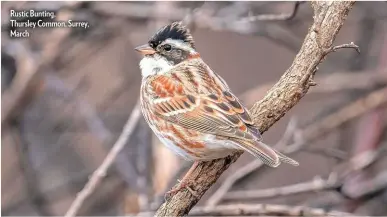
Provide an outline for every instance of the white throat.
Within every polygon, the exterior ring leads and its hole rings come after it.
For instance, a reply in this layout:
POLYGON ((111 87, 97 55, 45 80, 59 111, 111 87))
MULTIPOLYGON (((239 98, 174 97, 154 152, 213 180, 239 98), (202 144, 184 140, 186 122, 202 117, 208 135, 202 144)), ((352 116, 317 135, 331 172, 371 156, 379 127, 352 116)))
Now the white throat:
POLYGON ((160 74, 162 74, 170 70, 173 66, 173 64, 168 61, 164 58, 157 56, 151 57, 145 56, 140 62, 140 67, 142 75, 143 78, 147 77, 151 75, 160 74))

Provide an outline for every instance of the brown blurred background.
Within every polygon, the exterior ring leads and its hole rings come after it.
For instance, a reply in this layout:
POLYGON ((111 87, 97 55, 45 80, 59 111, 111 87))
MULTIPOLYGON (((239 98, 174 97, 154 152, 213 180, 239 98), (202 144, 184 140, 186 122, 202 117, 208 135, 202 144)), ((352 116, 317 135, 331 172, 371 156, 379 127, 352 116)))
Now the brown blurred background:
MULTIPOLYGON (((286 20, 238 22, 249 15, 294 13, 295 3, 291 2, 65 2, 2 2, 2 56, 1 60, 2 96, 2 154, 1 159, 2 215, 63 215, 92 173, 100 165, 120 134, 137 101, 141 80, 138 64, 141 57, 132 49, 146 42, 155 30, 172 21, 185 19, 191 29, 198 50, 205 61, 226 80, 233 91, 248 106, 261 99, 274 82, 283 74, 297 53, 312 21, 313 11, 308 2, 299 4, 293 16, 286 20), (33 29, 28 39, 9 39, 9 12, 11 8, 19 10, 28 9, 44 9, 55 11, 58 19, 88 20, 91 28, 33 29), (22 82, 14 82, 18 79, 29 83, 21 93, 22 82), (13 103, 12 109, 5 114, 4 107, 13 103)), ((300 162, 299 168, 283 165, 276 169, 263 167, 237 181, 229 191, 255 190, 285 186, 309 181, 318 176, 325 180, 334 173, 344 174, 338 184, 328 190, 267 198, 245 198, 227 199, 227 193, 220 203, 269 203, 312 206, 370 215, 387 215, 387 205, 386 108, 385 103, 377 109, 373 107, 337 127, 332 128, 291 156, 300 162), (352 162, 362 160, 370 163, 348 174, 342 172, 354 167, 352 162)), ((294 128, 291 134, 309 129, 352 103, 386 87, 387 77, 387 4, 383 2, 357 2, 334 44, 353 42, 361 47, 361 55, 350 49, 331 53, 318 70, 316 77, 317 86, 294 108, 264 135, 264 142, 274 145, 283 138, 286 127, 290 124, 294 128)), ((141 116, 136 128, 102 181, 81 207, 79 215, 125 215, 155 209, 163 199, 163 195, 190 166, 161 145, 151 132, 141 116)), ((205 205, 222 182, 255 159, 245 153, 221 178, 198 204, 205 205)), ((291 136, 291 143, 298 138, 291 136)))

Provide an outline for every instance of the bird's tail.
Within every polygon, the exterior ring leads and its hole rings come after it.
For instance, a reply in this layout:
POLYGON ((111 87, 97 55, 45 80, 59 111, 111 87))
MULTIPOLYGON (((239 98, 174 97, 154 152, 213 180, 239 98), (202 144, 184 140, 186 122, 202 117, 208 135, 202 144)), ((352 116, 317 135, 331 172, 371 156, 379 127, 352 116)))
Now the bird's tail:
POLYGON ((276 150, 270 147, 264 143, 260 141, 256 141, 255 143, 252 143, 248 141, 239 141, 239 147, 244 150, 248 152, 261 160, 266 164, 269 166, 274 167, 278 167, 281 163, 282 162, 290 164, 294 166, 298 166, 299 164, 298 162, 288 157, 276 150))

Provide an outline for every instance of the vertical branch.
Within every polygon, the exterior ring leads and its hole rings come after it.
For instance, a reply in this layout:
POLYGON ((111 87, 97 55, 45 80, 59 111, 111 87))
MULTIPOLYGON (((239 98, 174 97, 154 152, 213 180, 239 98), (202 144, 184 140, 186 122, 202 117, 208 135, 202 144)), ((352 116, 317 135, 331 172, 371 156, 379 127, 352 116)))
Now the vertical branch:
MULTIPOLYGON (((309 88, 313 84, 312 79, 317 67, 322 61, 327 54, 335 49, 332 44, 335 38, 343 24, 354 2, 312 2, 312 5, 315 10, 314 22, 308 33, 300 50, 289 69, 283 75, 277 83, 271 89, 263 100, 259 101, 250 109, 254 122, 261 132, 265 132, 269 128, 289 111, 307 92, 309 88)), ((196 184, 192 188, 196 191, 197 197, 192 195, 187 191, 180 191, 161 206, 155 214, 157 216, 179 216, 186 215, 199 200, 202 196, 216 181, 223 172, 234 162, 239 158, 242 152, 237 152, 236 154, 220 159, 208 162, 201 162, 188 178, 196 184)))

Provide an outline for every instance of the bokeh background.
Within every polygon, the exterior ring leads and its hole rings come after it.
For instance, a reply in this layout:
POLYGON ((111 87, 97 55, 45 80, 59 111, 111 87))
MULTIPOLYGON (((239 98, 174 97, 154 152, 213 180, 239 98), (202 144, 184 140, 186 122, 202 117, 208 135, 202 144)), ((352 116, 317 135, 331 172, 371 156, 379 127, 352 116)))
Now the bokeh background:
MULTIPOLYGON (((2 18, 1 67, 2 114, 1 155, 1 213, 6 216, 25 215, 64 215, 79 192, 89 180, 89 176, 99 167, 120 135, 137 102, 141 81, 139 66, 140 57, 132 48, 147 42, 149 37, 160 27, 173 21, 184 20, 190 28, 196 42, 196 47, 205 61, 226 80, 233 91, 249 107, 263 97, 265 93, 292 63, 313 20, 313 11, 309 2, 74 2, 1 2, 2 18), (91 28, 33 29, 28 39, 9 39, 9 9, 30 9, 55 11, 58 19, 88 20, 91 28)), ((354 42, 361 47, 361 55, 348 48, 331 54, 320 66, 315 79, 317 84, 304 99, 264 135, 265 143, 286 147, 301 143, 300 150, 289 155, 300 162, 300 167, 283 165, 275 169, 260 167, 248 173, 243 171, 255 164, 252 156, 245 154, 223 174, 218 182, 207 192, 197 206, 203 206, 214 201, 214 193, 235 174, 242 174, 215 204, 264 203, 302 205, 369 215, 387 215, 387 167, 386 100, 380 100, 381 89, 387 98, 387 4, 383 2, 357 2, 336 39, 335 44, 354 42), (270 195, 284 185, 306 192, 283 195, 270 195), (294 185, 299 183, 309 183, 310 189, 294 185), (317 135, 311 139, 304 133, 317 135), (379 92, 379 101, 372 96, 379 92), (320 183, 323 189, 317 189, 320 183)), ((161 204, 165 192, 171 188, 190 166, 159 143, 140 116, 122 151, 118 154, 105 176, 80 208, 78 215, 125 215, 154 210, 161 204)))

